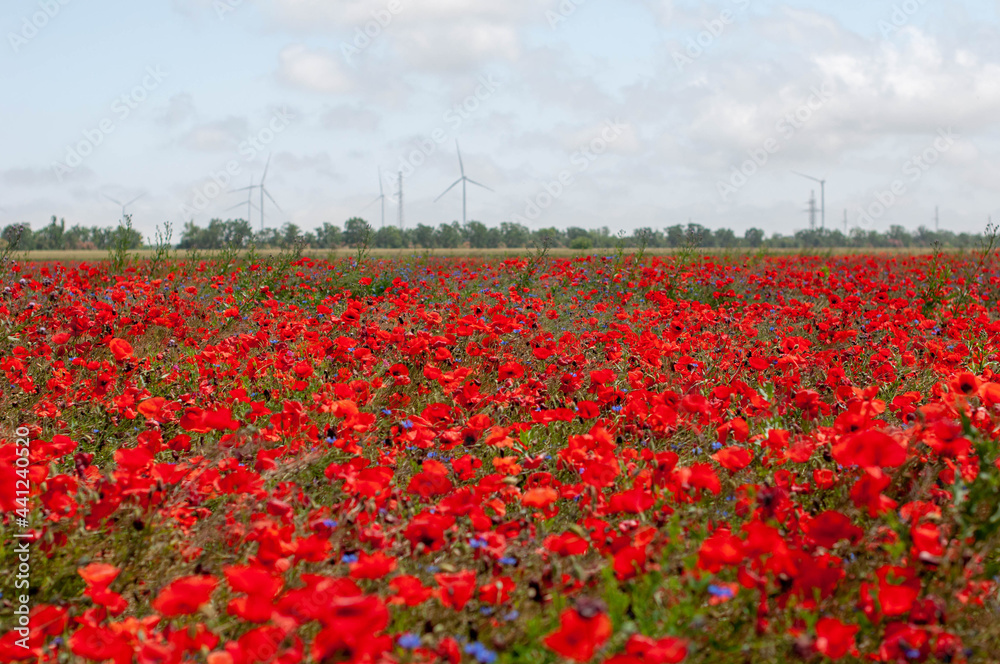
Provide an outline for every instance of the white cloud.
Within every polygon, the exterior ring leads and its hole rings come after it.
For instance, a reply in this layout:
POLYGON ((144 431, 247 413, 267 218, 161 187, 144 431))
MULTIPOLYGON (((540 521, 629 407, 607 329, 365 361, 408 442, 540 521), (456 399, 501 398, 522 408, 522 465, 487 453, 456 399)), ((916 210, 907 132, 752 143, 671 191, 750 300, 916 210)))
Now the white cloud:
POLYGON ((310 49, 303 45, 299 44, 287 47, 280 53, 279 62, 278 78, 287 84, 315 92, 336 94, 347 92, 353 83, 342 67, 342 56, 322 49, 310 49))
POLYGON ((180 144, 192 150, 208 152, 233 151, 248 133, 248 123, 246 118, 230 117, 225 119, 204 124, 191 129, 180 138, 180 144))

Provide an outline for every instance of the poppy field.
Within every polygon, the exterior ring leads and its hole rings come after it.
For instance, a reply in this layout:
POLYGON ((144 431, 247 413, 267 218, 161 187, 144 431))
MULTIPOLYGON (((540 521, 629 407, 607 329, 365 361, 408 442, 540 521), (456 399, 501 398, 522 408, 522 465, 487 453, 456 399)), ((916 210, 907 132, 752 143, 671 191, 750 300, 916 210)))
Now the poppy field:
POLYGON ((1000 308, 1000 265, 986 254, 801 256, 735 255, 444 257, 321 259, 295 255, 110 263, 17 263, 6 266, 0 302, 0 400, 0 506, 3 512, 0 660, 159 664, 440 663, 991 662, 1000 659, 1000 308))

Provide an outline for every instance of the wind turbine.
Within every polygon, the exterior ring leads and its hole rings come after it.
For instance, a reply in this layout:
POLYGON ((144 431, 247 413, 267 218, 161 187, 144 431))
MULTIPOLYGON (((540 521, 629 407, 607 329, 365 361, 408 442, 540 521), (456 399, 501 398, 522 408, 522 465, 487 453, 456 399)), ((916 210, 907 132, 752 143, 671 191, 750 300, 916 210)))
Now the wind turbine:
POLYGON ((141 194, 126 203, 123 203, 105 194, 105 198, 117 205, 121 206, 122 210, 122 220, 125 219, 127 207, 131 205, 144 196, 146 194, 141 194))
POLYGON ((375 203, 381 201, 381 227, 385 228, 385 201, 386 197, 384 193, 380 167, 378 171, 380 195, 367 205, 364 209, 366 209, 375 203))
POLYGON ((400 231, 402 231, 404 227, 404 204, 403 181, 403 175, 402 171, 398 171, 398 222, 400 231))
POLYGON ((459 184, 462 183, 463 203, 463 225, 467 224, 467 183, 471 183, 493 192, 494 190, 484 185, 469 178, 465 175, 464 168, 459 145, 456 139, 456 145, 460 167, 461 177, 450 186, 440 195, 436 198, 434 202, 439 200, 452 189, 459 184))
MULTIPOLYGON (((264 185, 271 158, 269 154, 260 183, 257 186, 252 184, 248 187, 234 190, 233 193, 241 191, 252 191, 256 189, 260 191, 260 201, 259 208, 261 219, 261 231, 263 232, 265 228, 264 224, 265 222, 264 199, 265 195, 281 213, 283 211, 264 185)), ((248 201, 251 195, 248 194, 248 201)))
POLYGON ((795 171, 791 171, 795 174, 818 183, 821 185, 821 228, 825 228, 825 179, 821 179, 795 171))
MULTIPOLYGON (((246 220, 248 224, 252 223, 251 215, 253 206, 252 201, 252 195, 254 187, 253 182, 253 177, 251 174, 250 186, 237 191, 247 190, 247 200, 246 204, 247 208, 247 218, 246 220)), ((243 203, 238 203, 225 211, 229 211, 243 206, 243 203)))

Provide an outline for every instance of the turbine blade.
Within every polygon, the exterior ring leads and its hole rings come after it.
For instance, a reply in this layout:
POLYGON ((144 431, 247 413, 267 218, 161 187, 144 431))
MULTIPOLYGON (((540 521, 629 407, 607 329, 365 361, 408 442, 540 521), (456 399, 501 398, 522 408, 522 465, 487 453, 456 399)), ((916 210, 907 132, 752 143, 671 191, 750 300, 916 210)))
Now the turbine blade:
POLYGON ((265 166, 265 167, 261 180, 261 185, 263 185, 269 166, 269 165, 271 158, 271 154, 269 153, 265 166))
POLYGON ((465 178, 468 182, 481 187, 495 193, 495 191, 489 187, 483 184, 473 180, 469 178, 465 178))
POLYGON ((124 205, 127 206, 132 204, 143 197, 146 194, 140 194, 124 205))
POLYGON ((374 204, 385 198, 384 195, 379 195, 381 196, 377 197, 363 208, 362 207, 362 211, 366 210, 374 204))
POLYGON ((257 188, 259 185, 254 185, 250 186, 237 189, 231 190, 227 193, 235 193, 243 191, 253 190, 257 188))
POLYGON ((821 182, 821 180, 809 175, 796 171, 793 170, 792 173, 800 176, 817 182, 821 182))
POLYGON ((460 179, 456 181, 434 200, 435 203, 442 198, 446 194, 463 181, 464 180, 460 178, 460 179))
POLYGON ((104 194, 105 198, 114 203, 117 205, 122 206, 123 204, 119 201, 106 194, 104 194))
POLYGON ((456 147, 460 164, 460 168, 461 174, 464 178, 464 165, 461 154, 459 143, 456 138, 456 147))
POLYGON ((279 211, 283 213, 282 209, 267 190, 262 187, 263 192, 272 203, 277 207, 279 211))

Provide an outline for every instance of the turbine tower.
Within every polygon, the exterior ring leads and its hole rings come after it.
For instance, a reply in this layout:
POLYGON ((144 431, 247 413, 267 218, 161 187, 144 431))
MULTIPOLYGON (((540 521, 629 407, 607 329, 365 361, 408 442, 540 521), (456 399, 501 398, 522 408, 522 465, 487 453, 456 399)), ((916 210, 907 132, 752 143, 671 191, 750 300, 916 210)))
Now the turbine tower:
POLYGON ((122 212, 122 220, 124 221, 126 215, 126 211, 128 207, 144 196, 146 194, 141 194, 126 203, 123 203, 105 194, 105 198, 117 205, 121 206, 122 212))
MULTIPOLYGON (((253 181, 253 177, 251 174, 250 186, 237 191, 247 190, 247 200, 246 204, 247 208, 247 216, 246 220, 248 224, 252 224, 252 212, 253 206, 252 199, 252 195, 254 188, 253 181)), ((243 203, 238 203, 225 211, 229 211, 243 206, 243 203)))
POLYGON ((404 212, 403 179, 402 171, 399 171, 398 176, 398 218, 399 230, 402 231, 404 227, 404 212))
MULTIPOLYGON (((261 231, 265 231, 265 213, 264 200, 265 196, 272 202, 279 212, 284 212, 282 210, 265 186, 265 181, 271 158, 269 154, 260 183, 254 186, 251 179, 251 186, 234 190, 232 193, 243 191, 248 191, 259 190, 260 196, 259 208, 261 220, 261 231)), ((248 202, 251 195, 248 194, 248 202)), ((248 203, 248 215, 250 204, 248 203)))
POLYGON ((384 193, 383 185, 380 168, 378 169, 380 195, 370 203, 363 209, 366 209, 376 202, 381 202, 381 227, 385 228, 385 201, 386 197, 384 193))
POLYGON ((467 225, 467 183, 470 183, 492 192, 495 191, 485 185, 473 180, 465 175, 463 162, 458 142, 456 139, 456 145, 460 167, 461 177, 450 186, 440 195, 436 198, 434 202, 439 200, 452 189, 459 184, 462 184, 463 206, 463 226, 467 225))
POLYGON ((791 171, 795 174, 818 183, 821 185, 821 228, 825 228, 825 179, 821 179, 795 171, 791 171))

